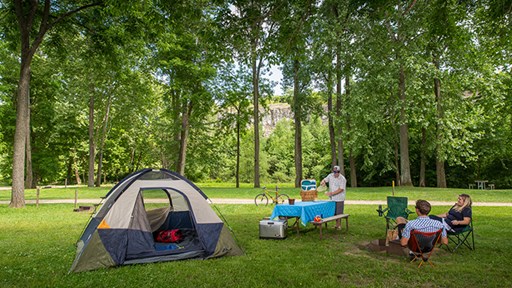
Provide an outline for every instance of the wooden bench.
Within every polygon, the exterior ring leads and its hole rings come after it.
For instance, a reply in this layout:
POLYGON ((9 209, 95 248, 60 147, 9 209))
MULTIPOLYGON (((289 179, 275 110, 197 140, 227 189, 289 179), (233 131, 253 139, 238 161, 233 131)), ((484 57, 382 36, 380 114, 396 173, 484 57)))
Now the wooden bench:
POLYGON ((325 224, 326 229, 327 227, 327 223, 333 221, 340 219, 345 219, 346 223, 346 229, 348 232, 348 222, 349 214, 340 214, 321 219, 321 221, 317 222, 313 221, 309 222, 312 223, 315 227, 320 227, 320 238, 321 240, 323 236, 322 231, 323 224, 325 224))

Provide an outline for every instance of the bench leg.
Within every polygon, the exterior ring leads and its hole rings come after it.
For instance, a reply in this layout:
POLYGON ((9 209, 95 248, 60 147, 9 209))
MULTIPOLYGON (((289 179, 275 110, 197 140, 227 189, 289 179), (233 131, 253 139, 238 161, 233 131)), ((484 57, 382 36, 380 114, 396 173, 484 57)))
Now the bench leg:
MULTIPOLYGON (((348 217, 344 218, 346 222, 346 232, 348 232, 348 217)), ((343 238, 342 235, 343 235, 341 229, 340 230, 340 241, 344 239, 341 238, 343 238)))
POLYGON ((323 225, 318 225, 320 228, 320 233, 319 231, 320 235, 320 239, 321 241, 323 237, 322 233, 322 229, 323 225))

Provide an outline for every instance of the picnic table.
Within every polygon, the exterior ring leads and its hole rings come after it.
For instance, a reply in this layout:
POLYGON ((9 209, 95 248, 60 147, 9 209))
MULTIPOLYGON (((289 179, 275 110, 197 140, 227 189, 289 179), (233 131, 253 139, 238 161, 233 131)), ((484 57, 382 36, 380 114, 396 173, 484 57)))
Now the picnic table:
POLYGON ((484 190, 486 189, 486 183, 488 183, 488 180, 475 180, 475 182, 477 185, 477 189, 484 190))
POLYGON ((307 223, 313 221, 314 217, 318 215, 323 218, 330 217, 334 215, 335 209, 335 202, 331 201, 309 201, 305 202, 295 202, 294 205, 286 204, 279 204, 275 206, 270 219, 274 219, 278 217, 295 218, 295 223, 289 227, 295 228, 299 233, 299 223, 306 227, 307 223))

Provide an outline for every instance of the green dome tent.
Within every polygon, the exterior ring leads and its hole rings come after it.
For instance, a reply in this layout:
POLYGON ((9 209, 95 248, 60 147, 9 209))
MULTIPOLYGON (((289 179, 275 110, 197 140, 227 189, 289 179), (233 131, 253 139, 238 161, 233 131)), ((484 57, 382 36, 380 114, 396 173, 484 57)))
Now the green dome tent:
POLYGON ((104 202, 92 216, 77 244, 77 253, 71 268, 72 273, 107 267, 140 263, 146 263, 190 259, 205 259, 224 256, 242 255, 243 253, 236 243, 227 227, 207 202, 208 197, 195 185, 179 174, 163 169, 158 170, 144 169, 128 176, 111 189, 106 196, 104 202), (156 240, 158 233, 177 229, 182 234, 182 240, 176 243, 160 243, 156 240), (151 205, 145 202, 145 196, 152 199, 159 198, 158 204, 151 205))

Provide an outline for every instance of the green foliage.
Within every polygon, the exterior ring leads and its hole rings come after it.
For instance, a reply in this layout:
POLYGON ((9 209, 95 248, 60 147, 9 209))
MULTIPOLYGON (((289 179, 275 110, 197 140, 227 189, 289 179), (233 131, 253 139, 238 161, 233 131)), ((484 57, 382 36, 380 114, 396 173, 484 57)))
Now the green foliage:
MULTIPOLYGON (((425 155, 427 186, 436 186, 436 160, 445 161, 448 186, 464 187, 476 179, 486 179, 500 187, 511 187, 512 119, 511 38, 509 1, 418 1, 394 3, 387 1, 244 1, 200 1, 185 2, 140 1, 136 3, 106 1, 103 6, 84 11, 52 28, 36 53, 31 68, 31 151, 34 175, 40 185, 74 180, 74 171, 82 178, 88 177, 88 102, 94 100, 94 140, 97 153, 103 152, 103 174, 108 182, 115 182, 131 172, 144 167, 164 167, 176 171, 182 137, 187 137, 185 175, 195 181, 231 181, 235 178, 237 123, 240 128, 241 181, 247 183, 254 180, 254 132, 252 128, 253 67, 263 76, 268 65, 281 65, 287 94, 279 96, 270 95, 264 79, 259 79, 260 103, 265 108, 271 103, 289 103, 302 121, 302 162, 304 177, 320 179, 329 171, 330 155, 326 115, 327 98, 336 88, 336 73, 349 78, 341 96, 341 111, 333 119, 343 127, 345 159, 351 154, 354 158, 359 185, 378 186, 392 182, 400 170, 399 125, 406 123, 409 128, 409 154, 414 185, 418 183, 421 155, 425 155), (398 68, 404 67, 406 102, 398 101, 398 68), (439 80, 442 99, 438 100, 433 92, 435 79, 439 80), (189 136, 182 136, 184 120, 188 120, 189 136), (298 92, 293 94, 293 76, 298 76, 298 92)), ((19 74, 19 35, 12 3, 3 1, 0 7, 0 86, 0 181, 11 182, 16 90, 19 74)), ((287 182, 295 177, 293 120, 286 118, 261 139, 260 173, 264 183, 287 182)), ((67 11, 84 1, 52 1, 52 14, 67 11)))

